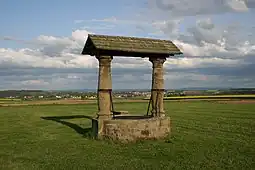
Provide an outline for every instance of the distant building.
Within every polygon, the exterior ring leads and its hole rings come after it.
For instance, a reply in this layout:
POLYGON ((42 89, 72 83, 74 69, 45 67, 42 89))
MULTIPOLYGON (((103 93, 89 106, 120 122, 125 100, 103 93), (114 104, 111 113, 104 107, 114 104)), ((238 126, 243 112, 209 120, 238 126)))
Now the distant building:
POLYGON ((63 98, 60 96, 54 96, 58 99, 63 98))
POLYGON ((183 91, 183 94, 188 96, 189 95, 199 95, 203 94, 202 91, 183 91))

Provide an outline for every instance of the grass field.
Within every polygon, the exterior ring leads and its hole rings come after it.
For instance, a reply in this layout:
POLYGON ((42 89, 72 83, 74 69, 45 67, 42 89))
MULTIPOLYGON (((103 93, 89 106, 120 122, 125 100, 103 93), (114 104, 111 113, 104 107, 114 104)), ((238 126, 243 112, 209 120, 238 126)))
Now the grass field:
POLYGON ((10 103, 21 102, 21 99, 12 99, 4 98, 0 98, 0 104, 3 103, 10 103))
MULTIPOLYGON (((90 126, 90 121, 86 119, 74 119, 59 121, 54 121, 41 119, 42 116, 88 115, 93 115, 96 110, 96 104, 62 105, 25 106, 13 107, 0 107, 0 169, 6 170, 11 169, 25 170, 46 169, 124 169, 130 170, 137 169, 179 169, 183 170, 200 169, 212 170, 221 169, 250 169, 255 169, 255 104, 223 104, 215 102, 205 102, 201 101, 191 102, 171 102, 167 101, 165 104, 166 112, 172 117, 172 137, 164 141, 146 141, 133 144, 118 144, 108 141, 98 141, 87 138, 83 135, 90 126)), ((117 109, 127 110, 133 113, 138 113, 145 114, 147 107, 147 103, 130 103, 124 103, 116 104, 117 109)))
POLYGON ((168 97, 164 97, 165 100, 169 100, 173 99, 171 100, 186 99, 255 99, 255 95, 253 94, 249 94, 251 95, 213 95, 209 96, 211 95, 203 96, 182 96, 168 97))
MULTIPOLYGON (((236 99, 240 100, 245 99, 255 99, 255 95, 254 94, 251 94, 247 95, 204 95, 198 96, 200 95, 188 96, 178 96, 164 97, 164 100, 184 100, 191 99, 195 100, 197 99, 199 100, 204 99, 209 100, 214 99, 218 100, 225 99, 232 99, 230 100, 236 99)), ((145 98, 145 100, 149 100, 149 98, 145 98)))
POLYGON ((12 98, 14 99, 10 98, 0 98, 0 101, 20 101, 22 99, 20 99, 12 98))

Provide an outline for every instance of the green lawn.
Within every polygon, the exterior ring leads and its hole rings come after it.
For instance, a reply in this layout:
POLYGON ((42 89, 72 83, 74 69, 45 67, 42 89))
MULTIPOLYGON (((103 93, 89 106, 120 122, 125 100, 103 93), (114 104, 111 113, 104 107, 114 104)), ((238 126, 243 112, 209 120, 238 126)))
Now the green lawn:
MULTIPOLYGON (((134 144, 117 144, 107 141, 97 141, 84 137, 81 133, 82 128, 87 129, 90 125, 90 121, 86 119, 72 119, 59 122, 41 119, 42 116, 88 115, 93 115, 96 110, 96 105, 92 104, 82 105, 56 105, 9 107, 0 107, 0 169, 6 170, 11 169, 25 170, 46 169, 65 169, 69 170, 74 169, 117 169, 126 170, 141 169, 178 169, 182 170, 201 169, 211 170, 220 169, 235 169, 239 170, 244 169, 255 169, 255 104, 221 104, 214 102, 169 102, 165 101, 165 106, 168 113, 172 119, 172 137, 164 141, 147 141, 134 144)), ((118 109, 131 111, 133 113, 146 113, 147 103, 121 103, 115 105, 118 109)))
POLYGON ((12 99, 4 98, 0 98, 0 104, 7 104, 11 103, 9 104, 15 103, 19 103, 23 100, 19 99, 12 99))
MULTIPOLYGON (((187 96, 176 96, 164 97, 164 100, 185 100, 189 99, 189 100, 191 99, 204 100, 202 99, 206 100, 215 99, 213 100, 228 99, 234 100, 232 99, 240 100, 244 100, 249 99, 254 100, 255 98, 255 94, 240 95, 236 94, 238 95, 197 95, 191 96, 193 95, 187 96)), ((145 100, 149 100, 150 98, 148 97, 142 98, 145 100)))
POLYGON ((204 95, 200 96, 178 96, 168 97, 164 97, 165 100, 174 99, 255 99, 255 95, 254 94, 250 94, 248 95, 208 95, 202 96, 204 95))

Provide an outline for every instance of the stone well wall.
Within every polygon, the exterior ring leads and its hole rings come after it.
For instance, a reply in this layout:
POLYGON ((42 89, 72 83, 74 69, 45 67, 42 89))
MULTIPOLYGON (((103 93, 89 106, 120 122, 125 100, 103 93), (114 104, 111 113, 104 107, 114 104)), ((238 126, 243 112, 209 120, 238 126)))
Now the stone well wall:
POLYGON ((140 119, 118 119, 104 120, 103 125, 103 130, 100 136, 103 137, 109 138, 114 140, 118 140, 126 142, 134 141, 144 139, 158 139, 166 137, 170 134, 170 118, 168 117, 150 117, 152 118, 140 119))

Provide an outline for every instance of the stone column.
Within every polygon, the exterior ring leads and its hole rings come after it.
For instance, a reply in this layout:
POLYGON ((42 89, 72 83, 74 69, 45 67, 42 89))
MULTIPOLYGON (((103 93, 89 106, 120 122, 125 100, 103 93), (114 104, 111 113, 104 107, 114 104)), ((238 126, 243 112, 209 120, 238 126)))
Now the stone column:
POLYGON ((154 57, 150 57, 149 60, 150 61, 151 61, 153 65, 152 78, 152 87, 151 91, 152 103, 152 110, 151 112, 153 116, 165 116, 164 105, 163 101, 164 93, 164 74, 163 65, 166 60, 166 58, 165 57, 159 58, 154 57))
POLYGON ((99 111, 97 115, 98 115, 98 119, 109 119, 111 116, 111 104, 110 95, 112 88, 111 69, 111 62, 113 58, 112 56, 99 56, 95 57, 97 58, 99 62, 98 83, 98 109, 99 111))

